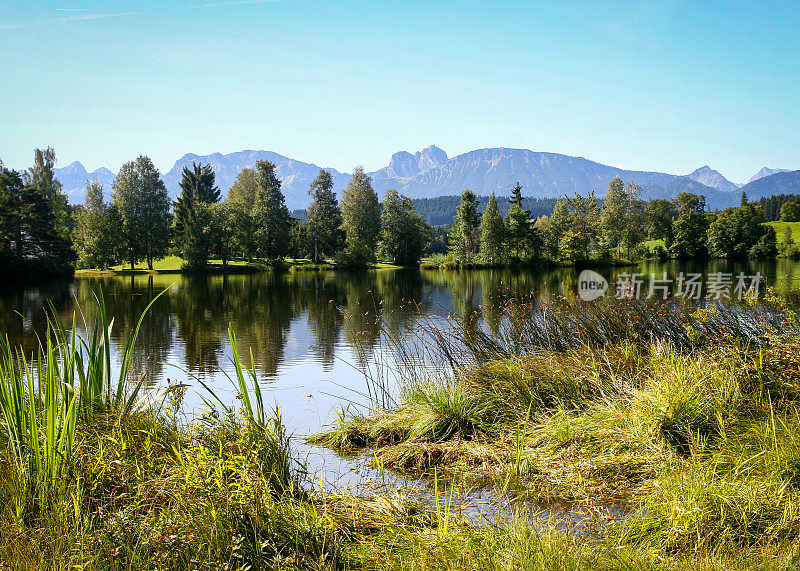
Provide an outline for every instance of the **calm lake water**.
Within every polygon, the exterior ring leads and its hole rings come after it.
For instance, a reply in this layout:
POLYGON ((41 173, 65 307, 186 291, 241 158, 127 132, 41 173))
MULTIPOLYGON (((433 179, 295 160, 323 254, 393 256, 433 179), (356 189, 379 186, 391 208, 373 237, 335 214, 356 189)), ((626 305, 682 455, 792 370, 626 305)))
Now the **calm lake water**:
MULTIPOLYGON (((533 294, 545 303, 566 291, 577 292, 577 273, 568 267, 544 270, 496 270, 462 271, 377 270, 361 272, 295 272, 224 276, 144 275, 60 280, 25 288, 0 284, 0 331, 29 353, 36 348, 36 334, 45 331, 48 303, 67 321, 79 305, 91 323, 95 310, 94 296, 102 294, 113 322, 112 337, 117 346, 123 345, 144 307, 162 290, 170 288, 151 308, 137 343, 135 369, 153 388, 177 381, 192 385, 185 397, 188 414, 200 411, 202 390, 192 376, 197 376, 232 403, 236 393, 228 376, 233 371, 227 331, 229 324, 237 335, 242 359, 249 363, 251 350, 261 384, 281 408, 284 422, 292 434, 300 438, 330 427, 339 406, 365 410, 370 405, 364 369, 380 377, 397 393, 397 339, 412 342, 420 322, 451 314, 463 317, 474 314, 489 321, 494 317, 493 307, 508 294, 533 294)), ((621 273, 664 274, 675 280, 680 273, 699 272, 706 278, 716 272, 764 276, 762 282, 783 291, 800 287, 800 265, 791 262, 745 263, 714 261, 707 264, 650 262, 634 267, 596 270, 613 283, 621 273)), ((363 481, 364 473, 374 474, 356 461, 344 461, 319 448, 308 447, 298 438, 298 445, 317 480, 340 486, 363 481)))

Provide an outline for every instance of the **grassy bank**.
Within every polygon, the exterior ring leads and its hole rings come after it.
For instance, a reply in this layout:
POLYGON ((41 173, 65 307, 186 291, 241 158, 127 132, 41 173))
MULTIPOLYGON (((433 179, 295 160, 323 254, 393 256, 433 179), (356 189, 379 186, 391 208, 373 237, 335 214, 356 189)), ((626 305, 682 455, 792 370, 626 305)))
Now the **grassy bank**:
MULTIPOLYGON (((669 568, 791 568, 799 564, 800 530, 800 359, 796 329, 797 315, 787 307, 689 311, 661 306, 661 314, 649 315, 611 305, 581 319, 579 307, 572 307, 572 329, 549 330, 560 342, 542 335, 542 325, 509 339, 482 338, 480 334, 450 334, 442 339, 454 354, 470 354, 471 366, 456 365, 452 378, 419 381, 406 389, 401 405, 371 416, 349 418, 312 440, 348 454, 366 448, 379 466, 425 477, 436 475, 471 482, 492 482, 540 503, 577 502, 592 510, 612 505, 629 513, 621 522, 604 526, 598 539, 570 540, 558 550, 566 558, 552 568, 574 567, 647 568, 656 564, 669 568), (509 348, 526 348, 512 355, 509 348), (613 326, 625 322, 624 332, 613 326)), ((518 523, 495 533, 525 533, 518 523)))
MULTIPOLYGON (((183 268, 184 260, 177 256, 169 256, 154 262, 152 271, 148 268, 146 263, 142 262, 135 264, 132 271, 129 265, 120 265, 109 268, 80 269, 75 271, 75 277, 118 276, 145 274, 178 274, 186 272, 183 268)), ((271 270, 271 266, 259 261, 231 260, 224 264, 219 260, 209 260, 208 267, 201 273, 212 274, 245 274, 271 270)), ((324 271, 336 269, 335 265, 328 263, 314 263, 307 259, 293 259, 287 258, 283 263, 283 267, 290 271, 324 271)), ((372 264, 368 269, 395 269, 401 267, 390 264, 382 263, 372 264)))

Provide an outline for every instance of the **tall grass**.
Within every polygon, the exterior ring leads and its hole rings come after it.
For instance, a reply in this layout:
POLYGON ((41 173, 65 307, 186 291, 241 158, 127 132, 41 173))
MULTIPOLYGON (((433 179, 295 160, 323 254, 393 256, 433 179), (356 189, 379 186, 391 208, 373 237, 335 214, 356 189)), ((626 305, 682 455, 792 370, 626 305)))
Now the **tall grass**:
POLYGON ((0 339, 0 419, 11 458, 21 478, 36 495, 39 509, 44 508, 70 465, 74 447, 76 428, 80 422, 88 422, 101 412, 115 412, 118 421, 130 414, 136 403, 144 379, 139 379, 131 392, 127 387, 130 365, 139 331, 148 309, 165 292, 161 292, 148 304, 127 342, 118 374, 113 379, 111 363, 113 348, 109 337, 112 324, 108 322, 102 297, 97 298, 98 312, 88 339, 79 336, 75 313, 69 329, 53 308, 48 320, 48 328, 40 340, 36 353, 29 358, 21 349, 12 347, 7 336, 0 339))
POLYGON ((720 344, 732 344, 761 347, 799 336, 800 326, 796 310, 773 296, 761 301, 750 300, 741 304, 728 304, 711 301, 701 307, 673 301, 651 300, 621 300, 606 298, 590 303, 562 297, 544 304, 533 296, 510 295, 501 298, 491 306, 482 306, 465 316, 424 314, 418 317, 418 334, 416 339, 398 338, 385 330, 385 337, 407 367, 404 375, 414 378, 420 363, 455 373, 478 364, 501 358, 522 356, 538 351, 565 351, 590 347, 595 348, 628 344, 644 350, 654 344, 666 344, 683 353, 720 344), (482 314, 492 312, 494 326, 490 327, 481 318, 482 314))
POLYGON ((72 352, 60 351, 48 334, 44 346, 39 346, 36 362, 29 362, 21 351, 14 351, 6 336, 0 343, 0 409, 9 451, 21 479, 35 490, 40 505, 44 505, 71 460, 77 420, 77 396, 74 389, 64 378, 69 379, 69 370, 74 361, 74 347, 72 352), (58 362, 66 356, 67 362, 58 362))

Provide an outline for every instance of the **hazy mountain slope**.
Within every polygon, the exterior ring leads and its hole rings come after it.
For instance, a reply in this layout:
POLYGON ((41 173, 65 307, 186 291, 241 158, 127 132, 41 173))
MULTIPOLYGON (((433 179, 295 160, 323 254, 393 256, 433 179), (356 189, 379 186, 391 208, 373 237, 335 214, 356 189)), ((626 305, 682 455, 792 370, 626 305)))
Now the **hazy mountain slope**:
POLYGON ((733 192, 738 190, 739 186, 727 179, 717 171, 707 165, 697 169, 687 176, 693 180, 710 187, 725 192, 733 192))
POLYGON ((88 173, 82 163, 76 161, 65 167, 54 169, 55 176, 61 182, 64 192, 68 195, 70 203, 77 204, 81 204, 84 202, 86 186, 87 182, 96 178, 103 183, 106 198, 110 197, 112 183, 115 175, 109 169, 102 167, 90 173, 88 173))
POLYGON ((759 178, 743 186, 741 190, 746 193, 750 200, 756 200, 765 197, 782 194, 796 194, 800 195, 800 170, 795 171, 786 171, 759 178))
MULTIPOLYGON (((626 181, 634 181, 644 189, 643 198, 661 197, 672 198, 681 192, 692 192, 705 195, 710 208, 721 208, 738 204, 740 194, 704 185, 701 180, 732 190, 732 183, 711 169, 700 169, 691 174, 702 180, 665 173, 627 170, 598 163, 587 159, 552 153, 536 152, 524 149, 492 148, 475 150, 451 158, 441 149, 432 145, 413 154, 403 151, 394 154, 387 166, 370 174, 376 191, 382 197, 386 189, 393 188, 413 198, 459 195, 466 187, 485 197, 493 192, 505 197, 519 180, 525 197, 550 198, 562 195, 586 194, 592 191, 600 198, 606 193, 609 181, 617 176, 626 181)), ((195 162, 212 164, 217 177, 217 183, 225 195, 242 168, 254 167, 257 160, 269 160, 276 164, 277 175, 281 178, 287 205, 290 209, 304 208, 309 204, 308 187, 321 168, 317 165, 300 161, 269 151, 247 150, 233 153, 204 155, 185 154, 163 177, 171 198, 177 196, 182 168, 195 162)), ((86 179, 96 176, 106 185, 107 197, 111 192, 112 172, 105 168, 88 174, 81 164, 77 162, 55 171, 73 203, 82 203, 86 179)), ((332 172, 336 192, 341 194, 351 176, 328 168, 332 172)))
MULTIPOLYGON (((289 158, 271 151, 260 151, 246 150, 224 155, 218 153, 202 156, 187 154, 177 161, 170 170, 162 176, 171 198, 177 197, 182 170, 184 166, 190 167, 193 162, 212 165, 216 175, 216 181, 224 196, 235 180, 239 172, 245 168, 254 168, 257 161, 268 160, 276 164, 276 174, 281 180, 287 206, 291 209, 307 207, 309 185, 319 173, 321 167, 289 158)), ((325 169, 330 171, 333 177, 335 189, 339 192, 345 187, 350 177, 333 169, 325 169)))
POLYGON ((748 183, 753 182, 759 179, 779 173, 792 172, 787 169, 772 169, 764 167, 749 179, 748 183))
POLYGON ((422 171, 410 177, 375 176, 374 187, 381 193, 387 188, 394 188, 413 198, 432 197, 459 194, 468 187, 480 195, 487 195, 493 192, 505 196, 519 180, 525 196, 539 198, 555 197, 562 195, 586 194, 593 190, 598 197, 606 193, 610 180, 617 176, 626 181, 631 180, 657 194, 665 194, 668 190, 675 194, 682 191, 703 193, 717 201, 716 191, 688 178, 664 173, 626 170, 594 162, 583 158, 551 153, 536 152, 523 149, 492 148, 472 151, 453 157, 443 164, 422 171))

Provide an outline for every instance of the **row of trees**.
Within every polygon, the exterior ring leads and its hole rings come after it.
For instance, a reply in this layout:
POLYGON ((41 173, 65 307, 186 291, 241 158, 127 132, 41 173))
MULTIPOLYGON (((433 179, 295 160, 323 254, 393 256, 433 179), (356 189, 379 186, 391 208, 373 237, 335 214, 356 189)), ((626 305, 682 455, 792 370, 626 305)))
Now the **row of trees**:
MULTIPOLYGON (((152 269, 154 261, 172 252, 180 255, 189 269, 203 269, 210 259, 260 259, 274 264, 288 257, 308 257, 315 263, 330 259, 347 266, 360 266, 380 259, 402 265, 415 265, 426 252, 448 250, 455 262, 497 265, 517 262, 532 263, 542 260, 573 262, 641 257, 645 240, 661 240, 664 245, 653 248, 656 254, 678 258, 725 257, 766 259, 776 256, 775 231, 765 223, 764 208, 742 197, 741 206, 716 213, 706 212, 704 197, 684 192, 674 199, 641 200, 639 186, 614 178, 601 204, 592 195, 556 199, 551 215, 530 216, 519 184, 512 190, 507 209, 492 195, 481 213, 479 198, 470 190, 463 191, 453 226, 447 231, 430 227, 408 198, 389 189, 382 204, 362 168, 356 168, 339 205, 330 174, 322 169, 308 190, 312 200, 304 220, 293 218, 286 207, 274 163, 259 160, 254 169, 243 169, 223 201, 211 165, 194 165, 183 169, 178 199, 172 203, 157 169, 145 155, 123 165, 114 181, 109 202, 105 202, 103 185, 97 181, 88 182, 85 205, 71 208, 54 173, 55 153, 51 148, 36 150, 32 167, 23 174, 0 166, 0 265, 6 269, 54 273, 70 271, 76 260, 82 267, 108 267, 122 262, 131 267, 144 260, 152 269)), ((787 198, 778 202, 783 220, 800 220, 800 203, 787 198)), ((783 255, 797 255, 791 233, 784 237, 783 255)))
MULTIPOLYGON (((726 209, 720 212, 707 212, 704 197, 689 193, 680 193, 674 200, 656 199, 645 202, 640 197, 641 187, 616 178, 611 181, 601 206, 593 194, 558 199, 550 216, 531 217, 529 212, 522 209, 521 187, 517 185, 509 199, 510 207, 504 219, 500 217, 494 194, 482 214, 478 212, 476 196, 469 190, 462 194, 455 221, 449 237, 449 249, 455 260, 463 264, 477 262, 493 265, 520 262, 529 263, 544 259, 572 263, 594 260, 606 263, 616 259, 634 259, 650 253, 663 257, 690 259, 713 257, 771 259, 777 255, 775 230, 766 221, 761 206, 749 202, 743 193, 740 207, 726 209), (645 244, 647 240, 664 242, 649 250, 645 244)), ((793 209, 797 203, 788 203, 784 208, 793 209)))
POLYGON ((254 169, 243 169, 223 202, 211 166, 194 164, 183 169, 179 195, 172 208, 166 190, 157 170, 146 156, 123 166, 115 180, 110 203, 104 202, 102 185, 97 180, 88 184, 86 203, 78 214, 75 241, 81 264, 87 267, 107 267, 123 261, 132 267, 142 260, 152 269, 153 261, 164 256, 172 249, 184 259, 186 269, 203 269, 211 258, 220 259, 225 265, 231 258, 258 259, 274 264, 288 257, 310 257, 314 264, 333 257, 342 265, 359 266, 375 261, 376 257, 403 265, 411 265, 418 262, 430 240, 430 228, 422 217, 414 212, 412 201, 392 190, 388 191, 382 205, 362 167, 356 169, 339 205, 333 189, 333 181, 329 172, 322 170, 310 186, 312 201, 304 220, 293 219, 286 205, 274 163, 259 160, 254 169))

